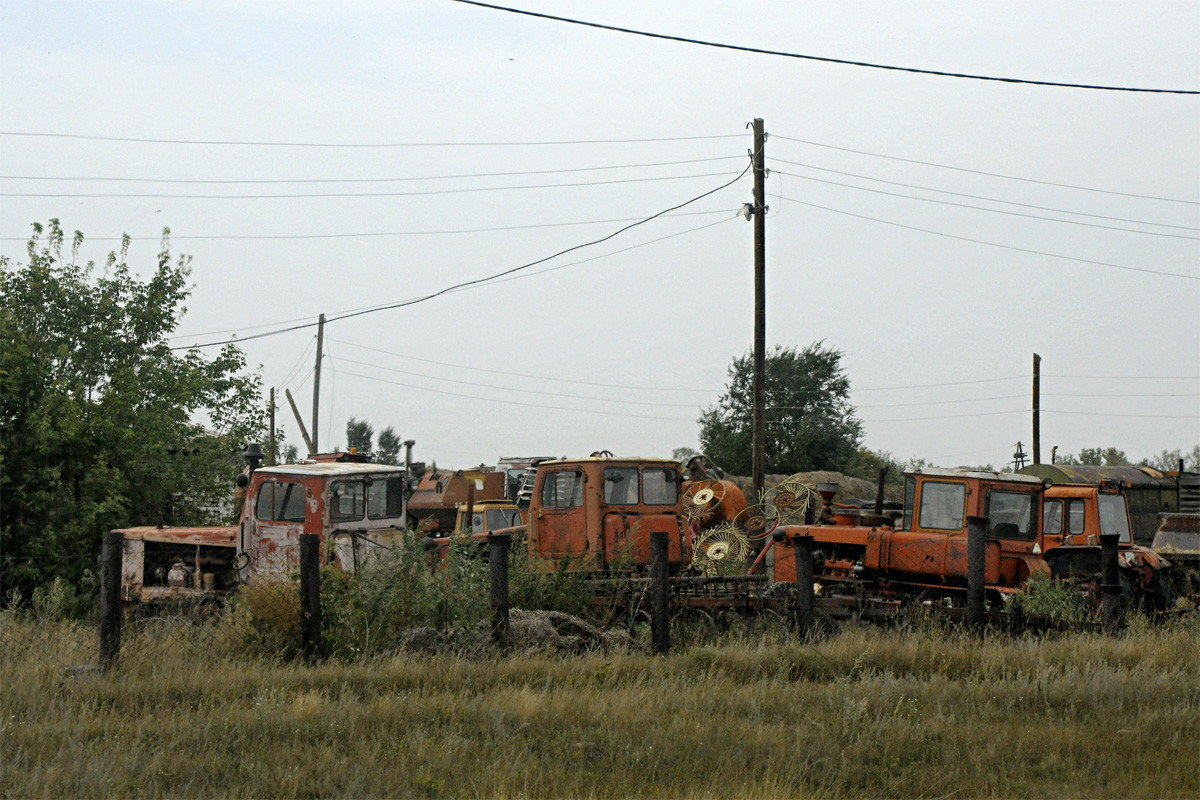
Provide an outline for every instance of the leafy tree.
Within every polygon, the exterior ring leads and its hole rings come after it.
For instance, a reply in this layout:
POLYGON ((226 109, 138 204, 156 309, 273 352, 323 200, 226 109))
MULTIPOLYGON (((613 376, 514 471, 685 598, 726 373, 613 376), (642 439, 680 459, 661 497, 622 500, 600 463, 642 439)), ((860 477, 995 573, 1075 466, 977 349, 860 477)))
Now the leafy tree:
POLYGON ((403 446, 403 442, 392 426, 388 426, 379 433, 378 440, 378 447, 375 457, 376 461, 383 464, 396 465, 401 463, 400 453, 403 446))
POLYGON ((674 448, 672 452, 672 459, 681 462, 685 462, 699 454, 694 448, 683 446, 685 447, 674 448))
POLYGON ((1184 462, 1184 468, 1188 471, 1200 471, 1200 445, 1195 445, 1189 453, 1185 455, 1182 449, 1164 450, 1157 455, 1142 459, 1140 465, 1153 467, 1162 471, 1175 471, 1179 469, 1179 463, 1182 458, 1184 462))
MULTIPOLYGON (((767 399, 766 418, 766 470, 770 473, 789 473, 818 470, 845 470, 856 457, 863 430, 848 399, 850 385, 841 365, 842 352, 817 341, 804 349, 776 347, 766 358, 765 369, 767 399)), ((729 382, 717 405, 703 412, 700 421, 700 449, 729 472, 746 475, 752 471, 753 379, 753 356, 749 354, 733 360, 728 370, 729 382)))
POLYGON ((1057 463, 1067 465, 1119 466, 1131 464, 1124 452, 1116 447, 1098 448, 1081 448, 1078 458, 1070 453, 1055 458, 1057 463))
POLYGON ((156 268, 149 278, 141 281, 126 264, 128 236, 98 274, 93 262, 81 267, 75 261, 84 236, 76 231, 68 260, 63 255, 64 236, 57 219, 44 228, 35 224, 23 265, 0 256, 0 530, 0 568, 5 589, 16 588, 27 596, 33 587, 59 577, 77 585, 94 569, 103 530, 133 525, 215 523, 230 507, 231 489, 246 443, 266 434, 259 377, 246 374, 243 354, 230 345, 209 359, 198 350, 174 353, 167 338, 184 312, 189 261, 185 256, 172 263, 166 229, 156 268))
POLYGON ((357 453, 370 456, 373 452, 374 429, 367 421, 351 417, 346 424, 347 450, 354 449, 357 453))

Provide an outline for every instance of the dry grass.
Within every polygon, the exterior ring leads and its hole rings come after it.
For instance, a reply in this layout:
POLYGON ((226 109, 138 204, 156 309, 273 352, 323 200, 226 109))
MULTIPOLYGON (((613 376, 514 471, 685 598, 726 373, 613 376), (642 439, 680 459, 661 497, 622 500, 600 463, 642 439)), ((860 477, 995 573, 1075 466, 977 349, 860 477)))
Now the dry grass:
POLYGON ((917 630, 847 629, 817 644, 791 642, 781 631, 689 650, 664 658, 630 654, 569 657, 526 655, 491 661, 399 655, 312 668, 243 656, 226 620, 190 626, 182 637, 166 621, 132 630, 120 668, 107 676, 64 677, 59 667, 95 656, 94 628, 67 622, 50 623, 0 614, 1 794, 8 797, 324 797, 796 797, 1195 797, 1200 795, 1200 629, 1194 619, 1154 628, 1140 623, 1119 639, 1090 634, 979 640, 935 627, 917 630))

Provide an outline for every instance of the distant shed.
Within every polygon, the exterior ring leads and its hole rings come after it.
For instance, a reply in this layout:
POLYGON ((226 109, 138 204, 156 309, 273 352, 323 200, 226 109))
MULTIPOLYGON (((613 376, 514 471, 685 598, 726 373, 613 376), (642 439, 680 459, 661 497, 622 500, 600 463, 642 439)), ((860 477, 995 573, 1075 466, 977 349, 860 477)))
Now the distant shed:
POLYGON ((1107 482, 1118 486, 1128 502, 1135 542, 1150 544, 1158 525, 1158 513, 1175 511, 1179 510, 1179 485, 1176 476, 1150 467, 1132 466, 1109 466, 1040 464, 1023 467, 1019 473, 1050 479, 1055 484, 1099 484, 1107 482))

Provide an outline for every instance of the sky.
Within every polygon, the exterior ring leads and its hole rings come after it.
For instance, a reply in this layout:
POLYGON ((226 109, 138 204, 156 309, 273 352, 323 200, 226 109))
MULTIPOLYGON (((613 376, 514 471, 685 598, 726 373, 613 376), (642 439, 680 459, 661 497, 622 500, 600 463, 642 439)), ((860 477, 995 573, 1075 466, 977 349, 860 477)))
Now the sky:
MULTIPOLYGON (((1032 356, 1042 356, 1042 454, 1114 446, 1136 458, 1200 442, 1200 97, 991 82, 813 61, 653 39, 450 2, 5 2, 0 7, 0 253, 21 264, 31 224, 55 218, 87 237, 80 257, 101 263, 123 233, 133 237, 128 264, 144 276, 154 268, 164 226, 170 228, 172 253, 190 255, 192 292, 172 342, 182 348, 298 327, 241 344, 266 387, 289 388, 310 422, 316 319, 420 298, 527 265, 501 279, 327 324, 321 383, 319 449, 343 445, 349 416, 416 440, 414 458, 462 467, 510 456, 577 456, 604 449, 620 455, 668 456, 677 447, 698 447, 699 414, 719 399, 731 360, 753 348, 753 226, 736 214, 752 197, 750 122, 762 117, 767 134, 767 346, 803 347, 817 341, 840 350, 867 448, 947 466, 1008 463, 1019 440, 1030 450, 1032 356)), ((517 8, 650 32, 761 49, 957 73, 1134 88, 1200 89, 1200 3, 1046 2, 521 2, 517 8)), ((284 400, 278 418, 290 441, 301 441, 284 400)))

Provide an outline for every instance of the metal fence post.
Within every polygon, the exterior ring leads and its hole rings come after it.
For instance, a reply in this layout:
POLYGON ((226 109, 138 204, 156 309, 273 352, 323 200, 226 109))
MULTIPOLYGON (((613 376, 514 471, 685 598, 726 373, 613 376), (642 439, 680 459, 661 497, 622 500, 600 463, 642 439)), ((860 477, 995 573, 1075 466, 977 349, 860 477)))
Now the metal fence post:
POLYGON ((1124 622, 1121 601, 1122 588, 1120 579, 1118 555, 1120 534, 1100 534, 1102 571, 1102 605, 1103 625, 1106 632, 1115 633, 1120 630, 1124 622))
POLYGON ((116 664, 120 649, 122 614, 121 593, 121 573, 124 537, 120 531, 107 531, 103 536, 101 559, 100 624, 100 667, 106 671, 116 664))
POLYGON ((489 534, 487 538, 490 575, 490 599, 494 614, 492 629, 493 640, 502 650, 507 651, 510 645, 510 602, 509 579, 509 552, 511 541, 511 534, 489 534))
POLYGON ((652 602, 652 649, 655 654, 664 655, 670 651, 669 592, 668 577, 668 535, 666 531, 652 531, 650 535, 651 553, 650 571, 652 602))
POLYGON ((321 629, 320 586, 320 536, 306 533, 299 536, 300 550, 299 556, 300 576, 301 624, 302 651, 305 662, 312 663, 317 661, 323 648, 321 629))
POLYGON ((967 516, 968 539, 967 544, 967 603, 966 620, 969 627, 980 630, 985 622, 986 547, 989 521, 988 517, 967 516))
POLYGON ((814 606, 812 549, 813 537, 808 535, 794 535, 792 541, 796 578, 795 589, 796 596, 795 615, 795 623, 798 631, 802 634, 811 629, 814 606))

